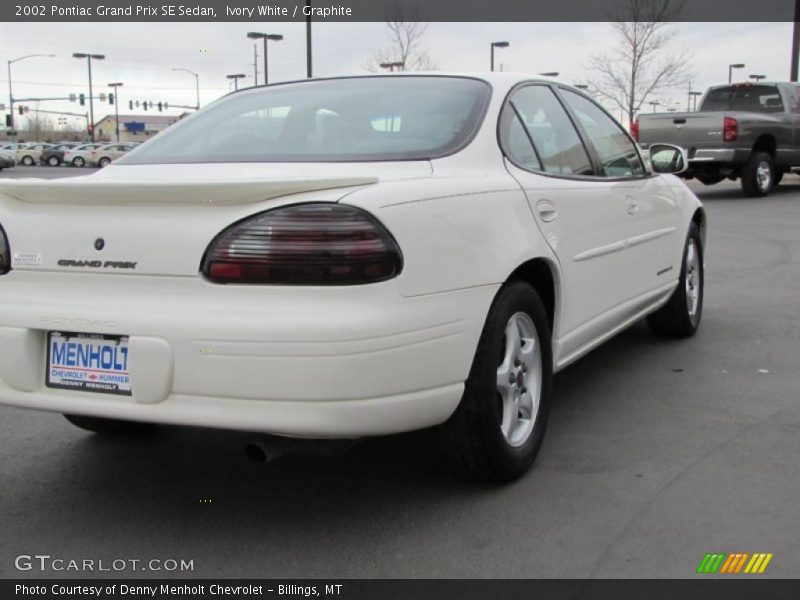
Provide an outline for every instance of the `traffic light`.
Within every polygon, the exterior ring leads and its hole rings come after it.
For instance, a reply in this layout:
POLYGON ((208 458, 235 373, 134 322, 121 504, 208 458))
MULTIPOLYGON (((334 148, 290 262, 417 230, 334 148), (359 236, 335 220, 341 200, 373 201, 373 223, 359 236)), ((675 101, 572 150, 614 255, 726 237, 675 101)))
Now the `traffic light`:
POLYGON ((159 101, 157 105, 159 113, 163 111, 163 106, 162 102, 159 101))
POLYGON ((85 94, 81 93, 79 95, 79 103, 81 106, 85 106, 85 94))
POLYGON ((131 101, 133 100, 129 101, 129 110, 133 111, 133 101, 131 101))
POLYGON ((21 117, 24 113, 24 107, 20 105, 18 108, 18 112, 21 117))
POLYGON ((108 96, 109 103, 110 105, 114 105, 115 99, 114 100, 114 95, 113 93, 109 93, 108 96))
POLYGON ((148 108, 147 105, 147 101, 143 102, 143 108, 146 112, 148 108))
POLYGON ((12 125, 12 117, 10 113, 6 115, 5 114, 5 119, 6 127, 9 127, 9 129, 12 125))

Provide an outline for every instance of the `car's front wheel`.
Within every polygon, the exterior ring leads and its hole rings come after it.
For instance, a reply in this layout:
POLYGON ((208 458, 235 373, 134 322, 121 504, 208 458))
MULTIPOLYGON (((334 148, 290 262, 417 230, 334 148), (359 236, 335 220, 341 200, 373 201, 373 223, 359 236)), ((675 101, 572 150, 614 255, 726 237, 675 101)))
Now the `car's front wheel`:
POLYGON ((49 157, 47 162, 49 166, 54 167, 55 167, 59 166, 60 162, 60 161, 56 156, 53 156, 49 157))
POLYGON ((136 436, 149 434, 156 430, 157 426, 153 424, 137 422, 69 414, 64 414, 65 418, 74 425, 82 429, 105 436, 136 436))
POLYGON ((33 157, 29 156, 24 156, 21 161, 23 165, 28 166, 33 166, 35 163, 33 157))
POLYGON ((110 159, 106 157, 102 157, 98 162, 98 167, 103 168, 107 166, 111 163, 110 159))
POLYGON ((546 311, 536 291, 525 282, 512 282, 502 288, 495 299, 485 324, 460 404, 453 416, 440 428, 444 451, 469 475, 488 480, 509 481, 520 477, 531 467, 543 441, 547 422, 552 384, 552 356, 550 327, 546 311))
POLYGON ((85 159, 81 157, 75 157, 72 162, 73 167, 84 167, 85 165, 85 159))
POLYGON ((648 316, 648 322, 652 330, 659 336, 674 338, 685 338, 694 335, 699 327, 702 314, 704 290, 703 248, 700 234, 696 224, 692 223, 689 230, 685 244, 679 282, 677 287, 667 303, 657 311, 648 316))

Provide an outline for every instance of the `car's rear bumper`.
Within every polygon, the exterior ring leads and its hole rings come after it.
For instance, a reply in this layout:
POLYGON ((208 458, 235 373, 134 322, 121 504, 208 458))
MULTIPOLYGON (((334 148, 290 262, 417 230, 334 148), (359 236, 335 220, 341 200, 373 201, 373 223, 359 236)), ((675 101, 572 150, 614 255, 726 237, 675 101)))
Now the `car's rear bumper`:
POLYGON ((692 167, 700 167, 707 164, 728 165, 738 166, 746 163, 751 152, 750 148, 696 148, 690 150, 689 158, 689 162, 692 167))
POLYGON ((402 297, 394 281, 374 285, 331 288, 217 286, 193 277, 177 278, 24 272, 13 272, 3 277, 4 306, 0 318, 0 404, 113 418, 259 431, 285 435, 317 437, 345 437, 386 434, 427 427, 445 421, 458 404, 488 308, 497 288, 490 286, 411 298, 402 297), (47 330, 128 335, 133 397, 47 388, 45 384, 47 330))

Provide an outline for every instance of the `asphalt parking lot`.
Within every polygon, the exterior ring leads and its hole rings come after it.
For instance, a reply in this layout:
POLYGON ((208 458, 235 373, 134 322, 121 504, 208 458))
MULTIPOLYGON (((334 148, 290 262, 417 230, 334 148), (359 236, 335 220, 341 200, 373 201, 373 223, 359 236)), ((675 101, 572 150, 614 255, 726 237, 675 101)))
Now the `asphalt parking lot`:
MULTIPOLYGON (((368 441, 339 456, 288 456, 263 466, 244 460, 242 434, 196 429, 167 429, 150 439, 105 440, 79 431, 58 415, 0 407, 0 577, 43 576, 14 569, 14 556, 35 553, 74 559, 193 559, 195 577, 602 577, 692 577, 706 552, 774 552, 766 577, 796 577, 800 571, 800 257, 800 178, 791 176, 767 199, 744 199, 737 185, 693 186, 705 203, 709 217, 706 294, 702 328, 694 339, 677 342, 658 340, 640 323, 557 375, 549 433, 534 470, 522 480, 504 487, 477 485, 450 475, 423 433, 368 441)), ((89 170, 20 167, 1 173, 0 177, 81 175, 89 170)), ((75 573, 50 572, 44 576, 81 576, 75 573)), ((123 576, 165 575, 124 571, 123 576)))

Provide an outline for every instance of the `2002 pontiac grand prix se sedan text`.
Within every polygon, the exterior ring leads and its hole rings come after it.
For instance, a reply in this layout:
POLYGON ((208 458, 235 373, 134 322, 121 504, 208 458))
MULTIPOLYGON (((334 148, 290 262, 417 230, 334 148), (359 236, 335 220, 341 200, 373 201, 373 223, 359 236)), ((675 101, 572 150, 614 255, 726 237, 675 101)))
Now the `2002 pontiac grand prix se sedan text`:
POLYGON ((99 173, 65 180, 10 180, 0 183, 0 297, 0 403, 61 412, 77 425, 95 431, 117 431, 126 421, 210 426, 310 438, 356 438, 439 426, 444 449, 474 476, 510 480, 529 469, 543 440, 554 373, 645 315, 658 335, 688 337, 697 329, 702 311, 705 214, 699 201, 673 173, 685 167, 684 151, 670 146, 651 147, 648 161, 625 131, 590 98, 571 87, 500 72, 486 76, 410 75, 340 78, 283 84, 235 92, 179 123, 99 173))

